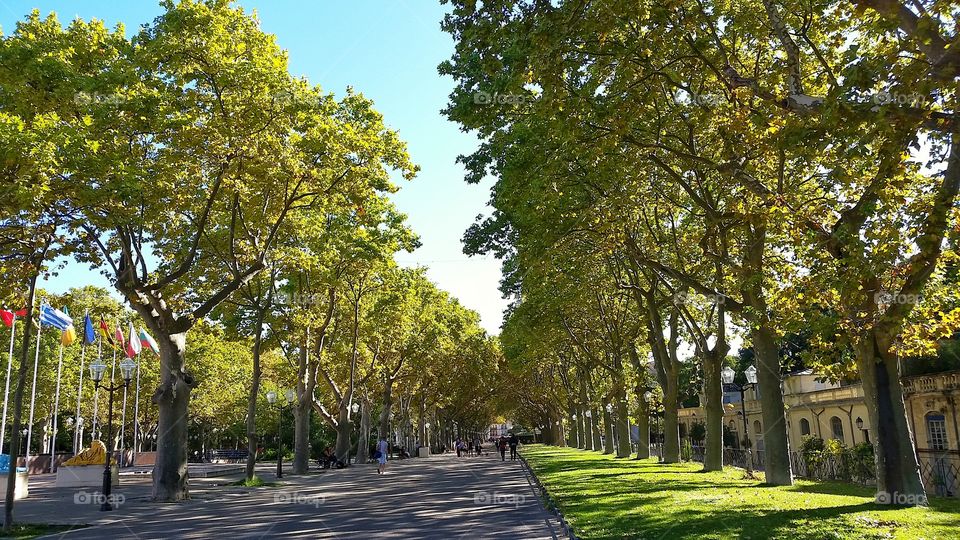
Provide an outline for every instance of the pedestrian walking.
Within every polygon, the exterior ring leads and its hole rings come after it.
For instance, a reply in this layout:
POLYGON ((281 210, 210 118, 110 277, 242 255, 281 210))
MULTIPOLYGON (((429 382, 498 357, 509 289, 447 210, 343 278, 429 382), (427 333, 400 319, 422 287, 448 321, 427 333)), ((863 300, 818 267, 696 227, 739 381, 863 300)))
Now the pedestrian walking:
POLYGON ((505 461, 505 455, 507 447, 507 441, 505 437, 501 436, 497 443, 498 448, 501 455, 501 461, 505 461))
POLYGON ((517 448, 519 444, 519 439, 515 433, 511 433, 509 440, 509 444, 511 457, 511 461, 515 461, 517 458, 517 448))
POLYGON ((380 440, 377 446, 374 456, 378 461, 378 474, 384 474, 386 467, 388 448, 388 444, 385 436, 381 436, 380 440))

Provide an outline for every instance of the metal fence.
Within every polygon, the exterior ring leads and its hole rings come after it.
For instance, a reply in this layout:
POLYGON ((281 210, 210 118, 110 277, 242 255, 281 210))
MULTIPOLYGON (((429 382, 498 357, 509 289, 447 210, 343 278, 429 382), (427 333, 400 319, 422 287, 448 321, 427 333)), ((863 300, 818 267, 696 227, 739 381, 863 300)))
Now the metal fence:
MULTIPOLYGON (((850 482, 863 485, 876 485, 876 468, 872 459, 861 459, 847 453, 835 454, 822 452, 806 454, 791 451, 791 464, 794 476, 814 480, 833 480, 850 482)), ((960 497, 960 457, 956 453, 927 451, 921 450, 918 455, 921 474, 926 493, 930 496, 947 497, 960 497)), ((723 448, 723 465, 747 469, 748 460, 753 470, 764 471, 764 451, 728 448, 723 448)), ((689 453, 689 460, 703 463, 705 446, 691 446, 689 453)), ((650 456, 662 458, 662 444, 650 444, 650 456)), ((681 447, 681 455, 685 451, 681 447)))

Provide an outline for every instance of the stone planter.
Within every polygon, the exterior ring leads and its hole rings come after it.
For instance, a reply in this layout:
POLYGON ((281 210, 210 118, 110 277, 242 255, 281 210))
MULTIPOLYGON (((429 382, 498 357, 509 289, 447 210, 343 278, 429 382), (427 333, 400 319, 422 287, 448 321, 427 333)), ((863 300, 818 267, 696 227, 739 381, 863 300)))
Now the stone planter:
MULTIPOLYGON (((16 476, 14 496, 15 501, 28 497, 29 493, 28 486, 29 476, 25 469, 19 468, 24 470, 18 470, 16 476)), ((0 493, 6 493, 7 483, 9 475, 7 471, 3 471, 0 475, 0 493)))
MULTIPOLYGON (((79 466, 61 466, 57 469, 57 473, 55 487, 102 487, 104 467, 103 465, 81 465, 79 466)), ((117 464, 111 467, 112 477, 112 485, 115 487, 119 486, 119 472, 117 464)))
POLYGON ((426 458, 430 456, 430 449, 427 447, 420 447, 418 450, 418 457, 422 458, 426 458))

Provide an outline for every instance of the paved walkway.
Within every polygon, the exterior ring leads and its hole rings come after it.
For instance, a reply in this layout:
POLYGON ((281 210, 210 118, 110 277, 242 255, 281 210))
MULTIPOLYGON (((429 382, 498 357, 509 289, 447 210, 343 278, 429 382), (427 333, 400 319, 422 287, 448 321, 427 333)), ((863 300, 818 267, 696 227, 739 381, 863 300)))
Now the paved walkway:
MULTIPOLYGON (((149 503, 149 477, 121 479, 122 506, 110 513, 102 513, 90 502, 92 490, 52 488, 47 478, 31 478, 31 496, 15 505, 15 520, 22 522, 92 525, 49 537, 67 539, 106 538, 270 538, 274 537, 305 538, 474 538, 556 539, 560 529, 555 519, 542 509, 519 462, 501 462, 498 456, 459 458, 452 454, 428 458, 391 461, 386 475, 376 475, 375 465, 362 465, 299 476, 286 475, 274 486, 247 488, 226 485, 241 477, 191 479, 192 500, 177 504, 149 503)), ((258 467, 258 475, 268 482, 276 482, 270 466, 258 467)))

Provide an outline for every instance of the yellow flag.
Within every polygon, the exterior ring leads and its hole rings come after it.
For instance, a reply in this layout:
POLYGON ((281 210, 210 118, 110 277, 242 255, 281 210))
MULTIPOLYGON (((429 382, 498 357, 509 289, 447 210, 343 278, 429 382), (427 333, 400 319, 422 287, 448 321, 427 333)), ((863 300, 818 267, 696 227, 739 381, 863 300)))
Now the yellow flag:
POLYGON ((69 346, 76 340, 77 336, 75 329, 71 324, 62 333, 61 343, 65 346, 69 346))

